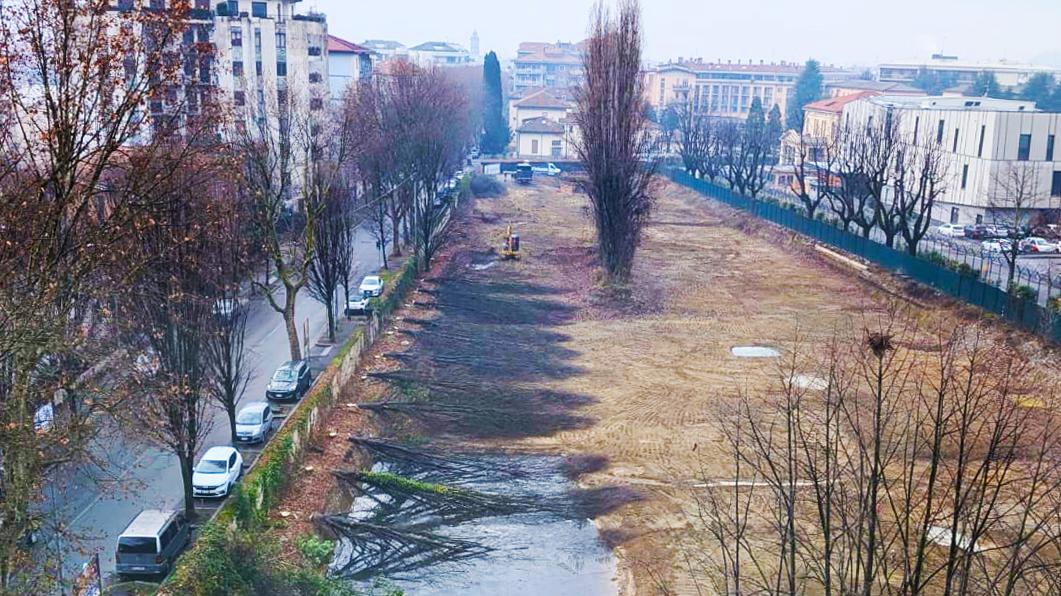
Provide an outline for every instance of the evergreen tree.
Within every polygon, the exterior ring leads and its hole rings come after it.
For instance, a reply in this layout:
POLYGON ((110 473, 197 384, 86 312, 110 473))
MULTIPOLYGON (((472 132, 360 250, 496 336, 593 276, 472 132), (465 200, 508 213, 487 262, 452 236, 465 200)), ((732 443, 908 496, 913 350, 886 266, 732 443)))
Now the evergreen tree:
POLYGON ((822 94, 823 80, 819 64, 816 60, 811 59, 806 62, 805 67, 796 82, 792 93, 787 104, 786 124, 789 129, 798 131, 802 130, 804 114, 803 109, 807 104, 820 99, 822 94))
POLYGON ((769 113, 767 124, 767 133, 771 141, 779 141, 783 132, 781 114, 778 104, 775 103, 769 113))
POLYGON ((749 134, 755 135, 764 134, 766 127, 766 119, 761 100, 758 96, 754 96, 748 114, 746 122, 746 129, 749 134))
POLYGON ((923 69, 911 83, 913 86, 925 91, 927 95, 934 96, 941 95, 944 90, 953 86, 954 82, 953 76, 949 74, 941 76, 938 72, 923 69))
POLYGON ((483 70, 484 90, 483 115, 484 129, 480 145, 480 149, 483 154, 500 154, 506 152, 510 138, 510 132, 503 111, 503 104, 499 62, 495 52, 491 51, 486 55, 483 70))
POLYGON ((1035 102, 1037 107, 1041 109, 1049 109, 1051 104, 1052 96, 1055 92, 1055 82, 1053 77, 1050 73, 1041 72, 1030 77, 1020 95, 1021 99, 1035 102))
POLYGON ((977 76, 968 92, 967 96, 1002 98, 1003 94, 1001 89, 994 74, 985 70, 977 76))

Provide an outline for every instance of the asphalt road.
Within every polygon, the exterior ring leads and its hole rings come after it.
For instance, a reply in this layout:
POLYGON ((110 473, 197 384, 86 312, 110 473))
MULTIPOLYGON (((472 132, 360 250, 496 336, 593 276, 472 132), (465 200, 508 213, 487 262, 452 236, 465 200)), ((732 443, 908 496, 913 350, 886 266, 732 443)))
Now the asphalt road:
MULTIPOLYGON (((63 577, 67 582, 95 552, 99 552, 103 575, 113 574, 115 540, 127 524, 143 509, 174 509, 182 506, 183 490, 176 456, 139 440, 133 431, 121 431, 108 424, 91 449, 95 465, 81 465, 51 480, 44 490, 45 504, 48 519, 37 547, 41 557, 51 561, 64 560, 63 577)), ((246 342, 252 374, 241 403, 264 400, 266 386, 275 368, 289 359, 289 348, 282 318, 261 298, 255 298, 244 306, 249 309, 246 342)), ((303 289, 298 296, 296 312, 301 337, 305 324, 309 328, 311 362, 315 377, 339 346, 318 346, 316 341, 326 339, 326 310, 303 289)), ((378 268, 380 261, 374 239, 367 229, 360 229, 355 241, 355 278, 359 284, 360 277, 378 268)), ((211 407, 212 426, 202 451, 211 446, 231 444, 227 417, 221 407, 211 407)), ((249 462, 262 448, 239 447, 249 462)), ((347 322, 340 329, 339 343, 347 337, 355 325, 347 322)), ((207 511, 220 503, 196 500, 207 511)))

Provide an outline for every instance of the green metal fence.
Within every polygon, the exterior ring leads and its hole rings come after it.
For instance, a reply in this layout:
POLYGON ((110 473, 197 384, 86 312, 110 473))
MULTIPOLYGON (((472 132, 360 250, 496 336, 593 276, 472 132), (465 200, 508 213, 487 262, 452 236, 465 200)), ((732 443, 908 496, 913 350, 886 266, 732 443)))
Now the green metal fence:
POLYGON ((878 243, 825 222, 814 220, 784 206, 743 196, 719 185, 698 179, 679 168, 671 168, 665 171, 673 181, 724 203, 795 231, 846 252, 857 255, 871 262, 917 281, 1004 318, 1024 329, 1040 334, 1052 342, 1061 343, 1061 314, 1039 305, 1036 299, 1014 297, 994 286, 978 280, 975 274, 959 272, 878 243))

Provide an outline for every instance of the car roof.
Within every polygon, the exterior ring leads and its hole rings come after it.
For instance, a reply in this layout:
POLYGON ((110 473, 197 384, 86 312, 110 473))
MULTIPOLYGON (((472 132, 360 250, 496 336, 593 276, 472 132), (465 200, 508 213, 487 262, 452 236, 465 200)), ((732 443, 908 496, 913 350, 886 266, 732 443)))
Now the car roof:
POLYGON ((271 407, 267 402, 252 402, 247 404, 241 408, 240 412, 263 412, 271 407))
POLYGON ((149 509, 141 511, 129 524, 120 536, 139 537, 152 537, 156 536, 165 524, 178 513, 175 511, 169 511, 149 509))
POLYGON ((302 363, 302 361, 288 361, 280 365, 277 370, 283 370, 287 369, 290 370, 294 370, 298 368, 302 363))
POLYGON ((370 276, 365 276, 363 279, 363 284, 364 282, 373 281, 378 281, 380 280, 380 276, 374 275, 368 275, 370 276))
POLYGON ((235 448, 228 446, 214 446, 206 451, 201 458, 201 460, 214 459, 226 459, 233 453, 237 451, 235 448))

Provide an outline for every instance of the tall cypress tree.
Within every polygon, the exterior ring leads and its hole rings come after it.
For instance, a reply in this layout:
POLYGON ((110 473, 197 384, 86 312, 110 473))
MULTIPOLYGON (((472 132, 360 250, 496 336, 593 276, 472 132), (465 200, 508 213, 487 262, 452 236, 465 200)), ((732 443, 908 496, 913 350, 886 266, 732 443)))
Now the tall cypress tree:
POLYGON ((500 154, 506 151, 510 138, 510 132, 503 113, 503 104, 499 62, 495 52, 491 51, 486 55, 483 69, 484 91, 484 112, 483 116, 484 130, 480 145, 483 154, 500 154))
POLYGON ((822 92, 823 80, 819 64, 816 60, 811 59, 806 62, 804 69, 797 80, 787 103, 786 126, 790 129, 798 131, 802 130, 804 114, 803 110, 805 105, 821 98, 822 92))

